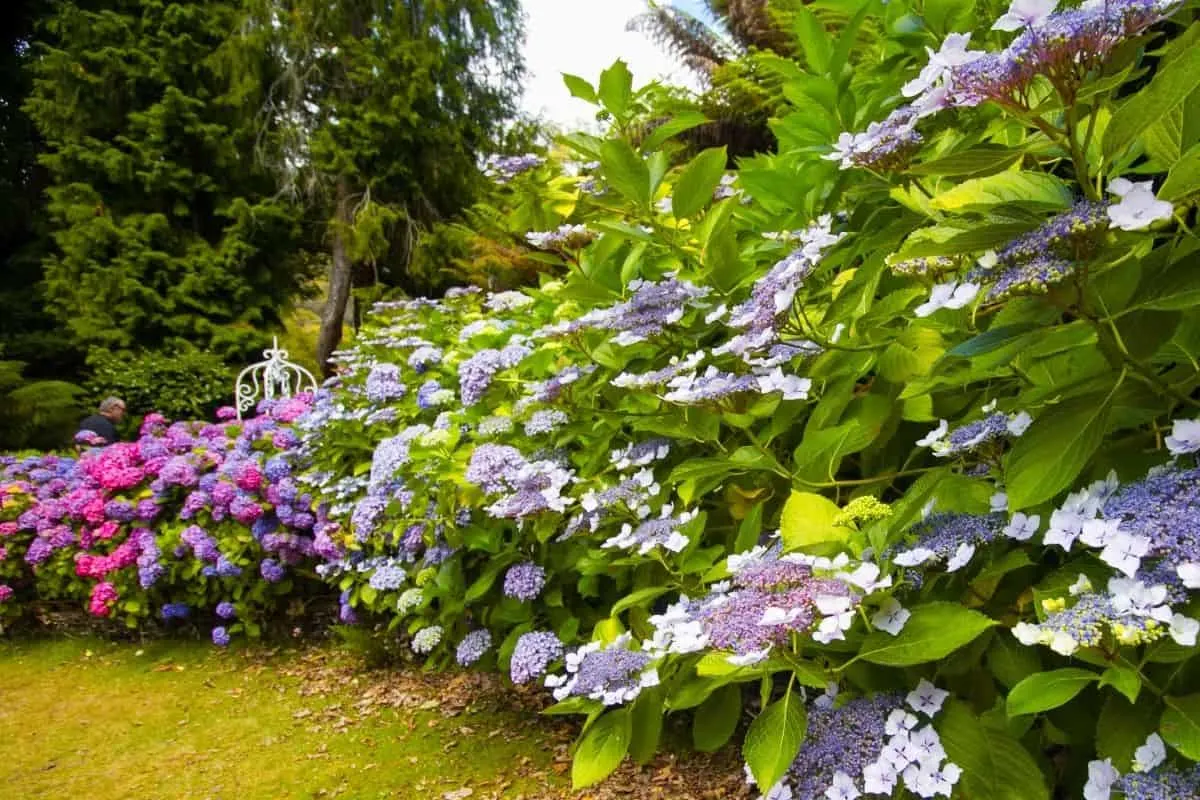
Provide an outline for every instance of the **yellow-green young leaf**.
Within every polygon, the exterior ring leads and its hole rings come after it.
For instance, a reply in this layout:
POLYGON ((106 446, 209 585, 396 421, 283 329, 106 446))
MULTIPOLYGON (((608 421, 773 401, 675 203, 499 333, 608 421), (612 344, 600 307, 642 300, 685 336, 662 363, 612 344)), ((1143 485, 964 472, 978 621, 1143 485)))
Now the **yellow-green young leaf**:
POLYGON ((1160 726, 1162 738, 1179 752, 1192 761, 1200 761, 1200 693, 1179 697, 1168 697, 1163 700, 1167 707, 1162 716, 1160 726))
POLYGON ((981 178, 968 180, 943 193, 936 195, 931 202, 934 208, 946 211, 959 211, 978 210, 1009 202, 1035 203, 1057 208, 1067 208, 1074 198, 1071 189, 1061 180, 1045 173, 1033 172, 1009 171, 981 178))
POLYGON ((616 770, 628 751, 632 735, 632 716, 630 707, 624 707, 604 714, 587 730, 579 744, 572 763, 572 782, 575 789, 583 788, 599 782, 616 770))
POLYGON ((1041 712, 1062 706, 1071 700, 1090 684, 1099 680, 1099 676, 1092 671, 1076 668, 1065 668, 1047 672, 1036 673, 1025 678, 1012 688, 1007 699, 1007 712, 1010 717, 1041 712))
POLYGON ((757 785, 768 789, 777 783, 795 759, 805 736, 807 719, 802 699, 798 693, 789 690, 780 700, 765 707, 763 711, 754 721, 747 732, 743 746, 743 756, 757 785))
POLYGON ((703 113, 696 111, 687 111, 679 114, 655 128, 641 143, 641 150, 646 153, 658 148, 670 138, 686 131, 704 124, 709 120, 703 113))
POLYGON ((996 623, 984 614, 966 608, 959 603, 939 601, 913 607, 910 618, 897 636, 880 631, 872 632, 864 641, 858 657, 869 662, 889 666, 906 666, 938 660, 970 642, 996 623))
POLYGON ((833 523, 842 511, 837 505, 824 496, 808 492, 794 491, 785 503, 781 516, 780 533, 786 550, 795 550, 819 543, 833 541, 844 541, 851 532, 849 528, 833 523))
POLYGON ((696 214, 711 202, 713 194, 723 175, 727 159, 726 147, 706 149, 690 161, 684 169, 674 187, 671 206, 673 215, 678 219, 685 219, 696 214))
POLYGON ((594 630, 593 637, 598 640, 604 642, 610 642, 616 639, 624 632, 624 628, 619 619, 615 615, 607 618, 601 621, 595 625, 594 630))
POLYGON ((704 752, 714 752, 724 746, 732 736, 740 719, 742 711, 741 687, 737 684, 730 684, 717 689, 696 711, 693 720, 693 742, 697 750, 704 752))
POLYGON ((562 77, 565 85, 573 96, 590 103, 595 103, 597 99, 595 88, 586 80, 578 76, 564 73, 562 77))

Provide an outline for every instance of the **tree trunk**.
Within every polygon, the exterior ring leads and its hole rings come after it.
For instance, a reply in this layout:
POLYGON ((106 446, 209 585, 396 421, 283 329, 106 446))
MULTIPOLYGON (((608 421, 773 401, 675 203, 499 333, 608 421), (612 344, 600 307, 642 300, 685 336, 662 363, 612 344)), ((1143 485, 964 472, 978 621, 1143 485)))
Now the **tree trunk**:
POLYGON ((336 185, 336 205, 332 244, 332 258, 326 304, 321 316, 321 323, 317 346, 317 359, 326 378, 333 374, 333 366, 330 362, 331 355, 341 342, 345 314, 350 297, 352 284, 352 265, 347 251, 345 238, 352 223, 350 194, 345 178, 339 178, 336 185))

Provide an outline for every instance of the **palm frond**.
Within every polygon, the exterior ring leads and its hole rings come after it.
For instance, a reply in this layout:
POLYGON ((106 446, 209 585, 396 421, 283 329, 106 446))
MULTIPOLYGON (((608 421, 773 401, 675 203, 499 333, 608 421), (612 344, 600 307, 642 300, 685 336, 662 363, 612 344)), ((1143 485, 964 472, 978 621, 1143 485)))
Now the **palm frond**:
POLYGON ((791 41, 785 29, 780 25, 771 9, 769 0, 711 0, 708 4, 711 11, 724 23, 730 34, 742 47, 769 51, 784 55, 791 54, 791 41))
POLYGON ((652 6, 649 10, 631 19, 625 29, 646 34, 690 69, 707 78, 715 69, 724 64, 737 54, 702 21, 674 7, 652 6))

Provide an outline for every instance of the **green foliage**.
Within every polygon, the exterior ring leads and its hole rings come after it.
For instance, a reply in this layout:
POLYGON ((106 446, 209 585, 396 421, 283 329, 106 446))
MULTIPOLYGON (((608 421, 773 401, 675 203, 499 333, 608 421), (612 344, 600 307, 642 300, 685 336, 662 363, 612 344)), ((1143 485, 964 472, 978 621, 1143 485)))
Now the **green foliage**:
POLYGON ((0 360, 0 450, 7 451, 29 449, 55 450, 69 445, 84 411, 83 389, 68 382, 48 380, 29 380, 22 375, 25 363, 0 360))
POLYGON ((236 371, 215 355, 189 348, 170 350, 147 350, 135 353, 123 351, 93 350, 88 359, 92 372, 87 384, 88 395, 93 404, 108 396, 117 396, 125 401, 130 414, 160 413, 172 419, 211 419, 216 408, 232 404, 236 371))
MULTIPOLYGON (((131 349, 188 343, 240 360, 260 347, 256 328, 277 325, 279 312, 296 292, 302 275, 294 255, 299 229, 296 211, 278 196, 274 180, 250 158, 256 143, 254 91, 222 78, 216 68, 217 55, 238 22, 238 3, 221 0, 182 3, 121 0, 96 11, 87 3, 60 2, 43 22, 32 64, 33 88, 25 106, 45 144, 39 159, 49 178, 47 193, 54 249, 44 260, 47 309, 59 320, 68 340, 80 346, 131 349)), ((259 84, 256 96, 264 98, 269 86, 259 84)))

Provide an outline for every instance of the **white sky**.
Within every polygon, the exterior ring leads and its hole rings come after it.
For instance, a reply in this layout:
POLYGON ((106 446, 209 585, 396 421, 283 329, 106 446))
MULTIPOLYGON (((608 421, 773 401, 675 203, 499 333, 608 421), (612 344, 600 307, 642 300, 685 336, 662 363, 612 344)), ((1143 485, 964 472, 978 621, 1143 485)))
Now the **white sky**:
MULTIPOLYGON (((635 88, 658 78, 670 83, 695 86, 694 77, 642 33, 625 31, 626 22, 646 9, 645 0, 524 0, 523 4, 527 17, 524 55, 529 73, 522 102, 524 110, 568 129, 593 126, 594 111, 590 105, 571 96, 560 78, 562 73, 579 75, 595 85, 601 72, 619 58, 626 62, 633 74, 635 88)), ((682 6, 695 5, 685 1, 682 6)))

